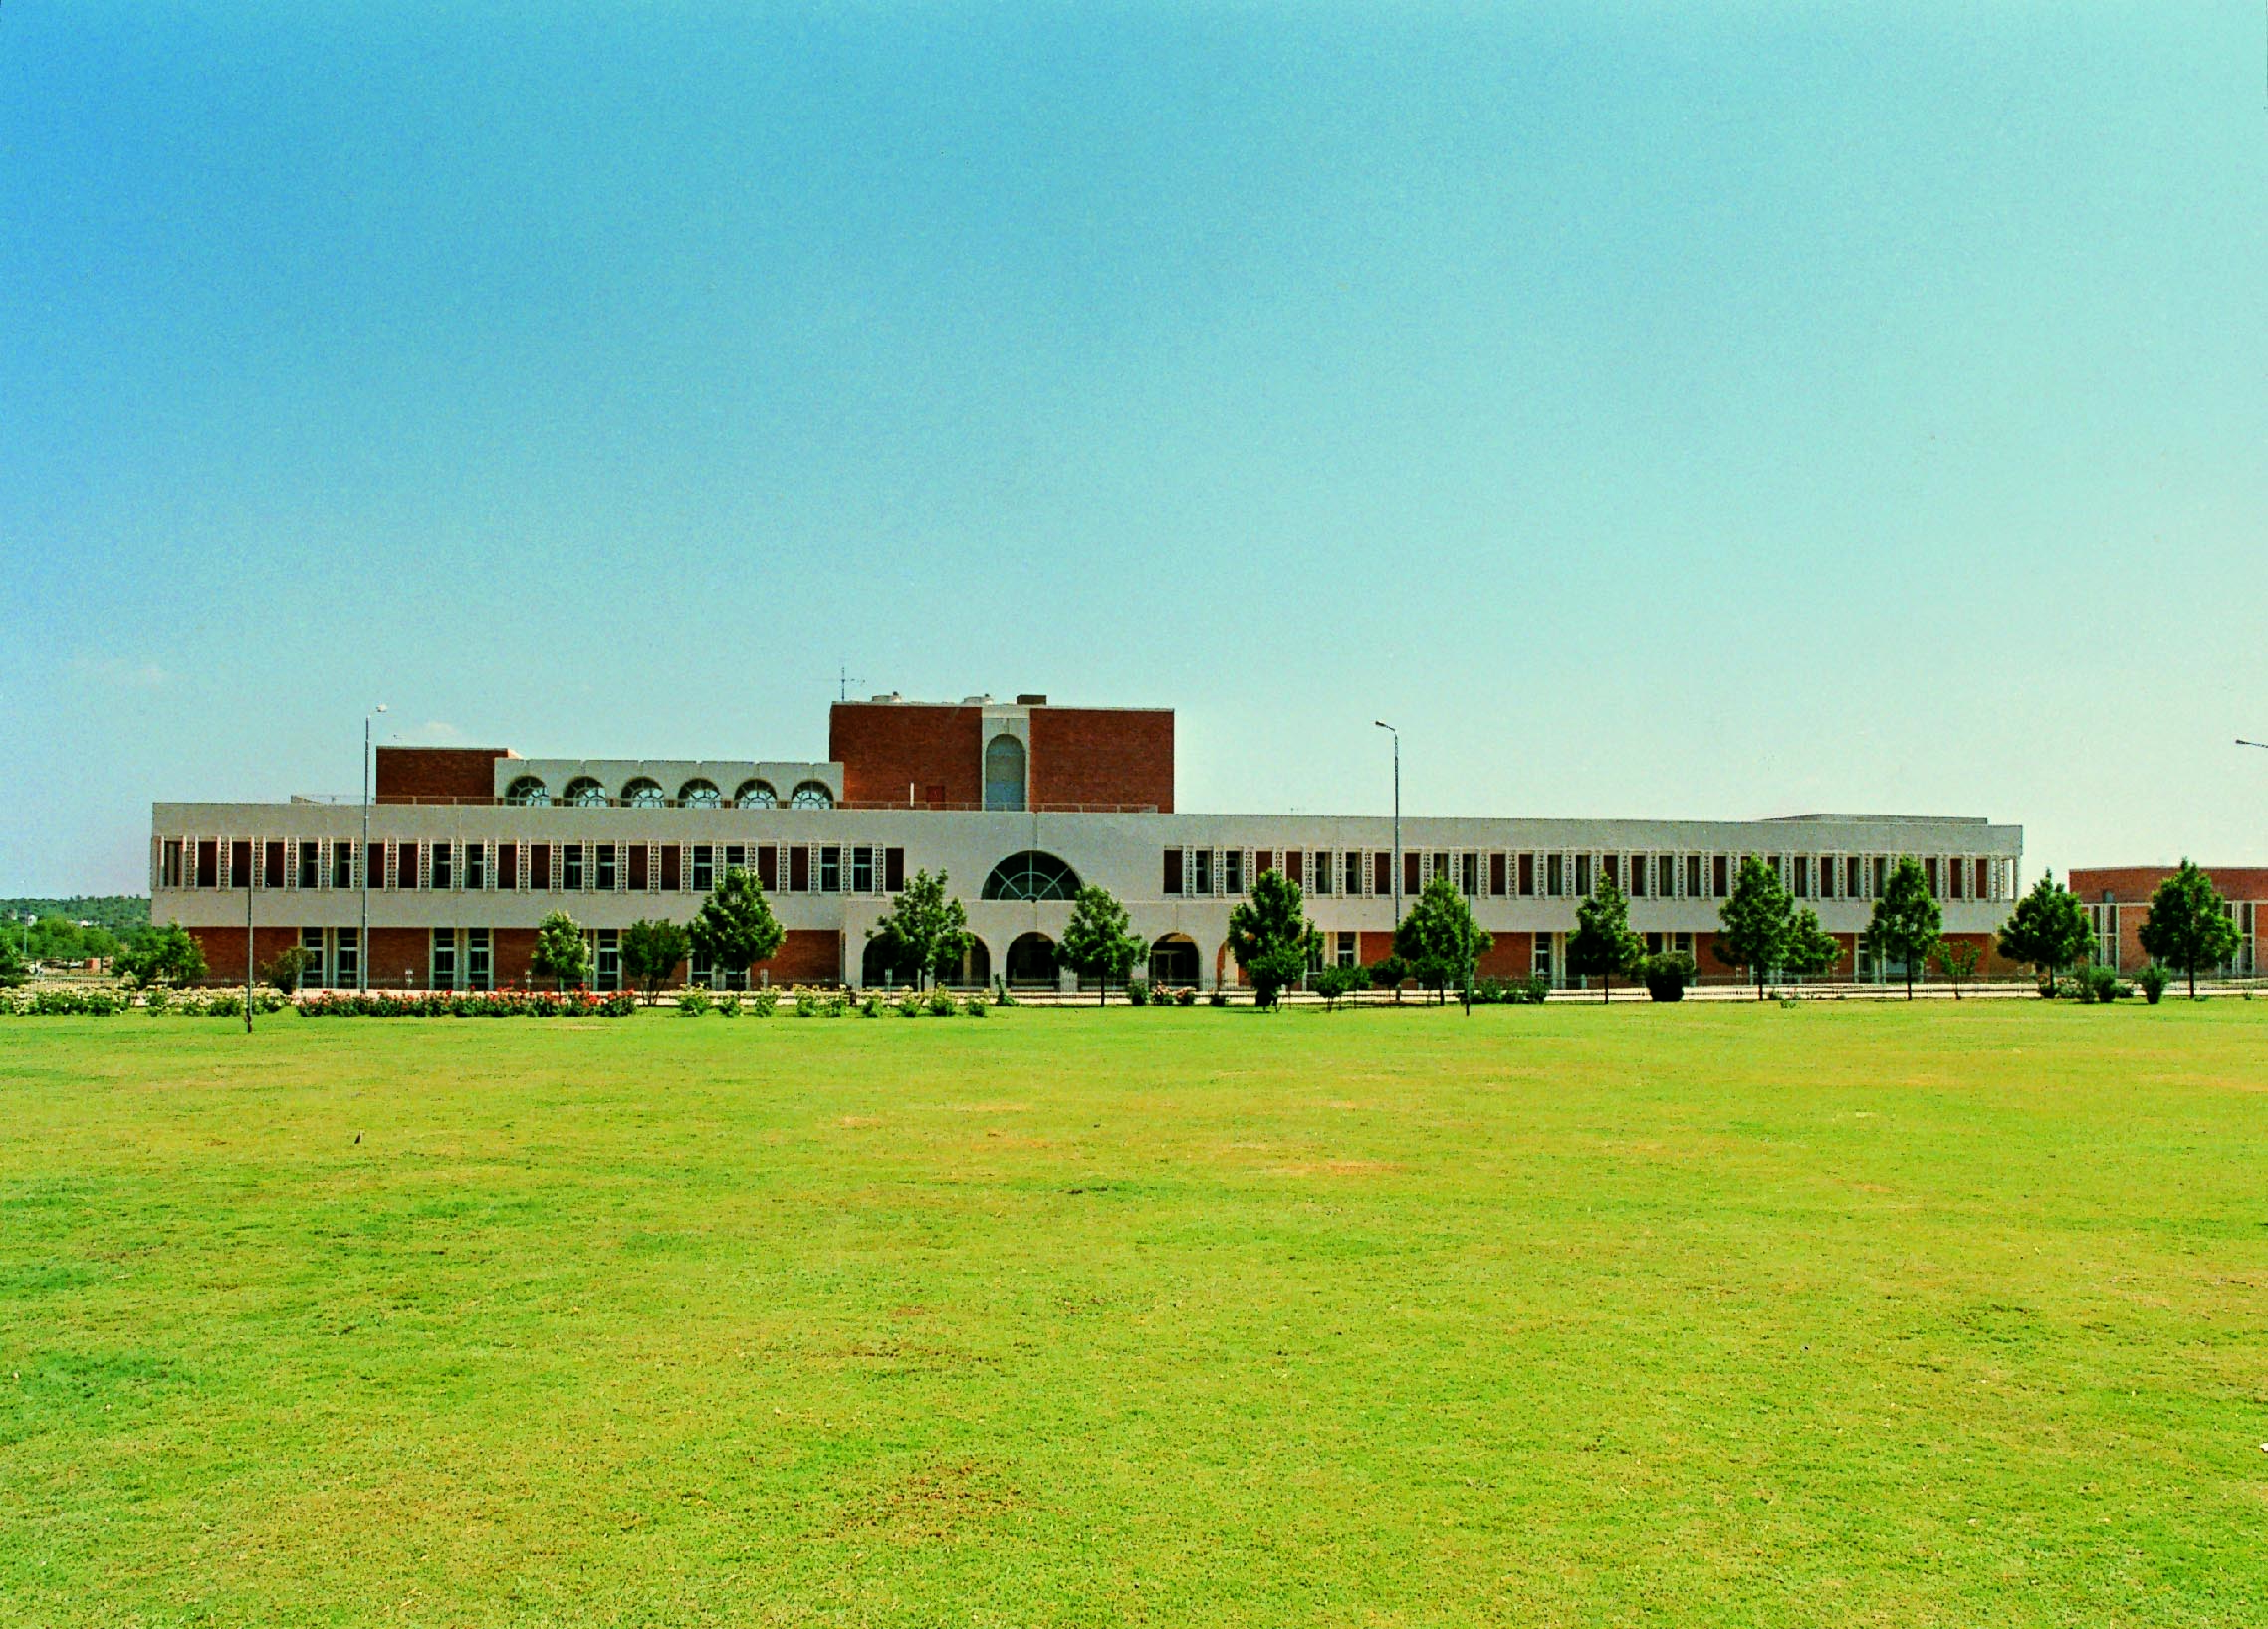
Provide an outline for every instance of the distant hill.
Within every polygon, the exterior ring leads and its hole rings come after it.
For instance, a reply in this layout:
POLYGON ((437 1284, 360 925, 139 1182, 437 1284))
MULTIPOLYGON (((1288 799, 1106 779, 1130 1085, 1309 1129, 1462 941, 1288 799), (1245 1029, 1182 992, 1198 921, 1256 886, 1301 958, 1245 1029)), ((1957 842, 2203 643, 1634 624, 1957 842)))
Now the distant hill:
POLYGON ((59 898, 0 898, 0 920, 61 916, 73 922, 91 922, 123 940, 149 923, 150 900, 145 896, 113 895, 59 898))

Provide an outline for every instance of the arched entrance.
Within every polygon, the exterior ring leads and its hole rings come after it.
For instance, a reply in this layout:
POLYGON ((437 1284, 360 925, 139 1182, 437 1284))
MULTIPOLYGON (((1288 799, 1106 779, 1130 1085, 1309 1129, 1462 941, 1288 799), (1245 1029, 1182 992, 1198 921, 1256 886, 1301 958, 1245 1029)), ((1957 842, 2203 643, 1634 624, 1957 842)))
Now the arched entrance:
POLYGON ((861 985, 866 988, 879 988, 904 981, 893 978, 885 941, 878 937, 866 941, 861 968, 861 985))
POLYGON ((1034 931, 1021 934, 1009 945, 1006 957, 1006 978, 1011 985, 1053 986, 1058 982, 1058 966, 1054 943, 1048 936, 1034 931))
POLYGON ((1194 941, 1187 935, 1176 933, 1162 936, 1151 944, 1149 976, 1153 982, 1181 987, 1195 987, 1201 976, 1200 952, 1194 941))
POLYGON ((962 960, 953 968, 940 971, 941 982, 964 987, 980 987, 990 984, 992 976, 992 962, 989 950, 983 940, 972 935, 968 939, 962 960))

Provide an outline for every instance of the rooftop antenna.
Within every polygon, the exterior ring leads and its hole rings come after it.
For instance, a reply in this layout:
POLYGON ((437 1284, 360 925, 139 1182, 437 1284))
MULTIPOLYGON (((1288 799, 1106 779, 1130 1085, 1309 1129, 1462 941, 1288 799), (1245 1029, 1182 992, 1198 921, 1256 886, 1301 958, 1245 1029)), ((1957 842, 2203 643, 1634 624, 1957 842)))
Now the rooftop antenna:
MULTIPOLYGON (((842 664, 838 669, 838 700, 847 701, 848 684, 852 681, 847 677, 847 664, 842 664)), ((863 684, 867 682, 863 677, 856 682, 863 684)))

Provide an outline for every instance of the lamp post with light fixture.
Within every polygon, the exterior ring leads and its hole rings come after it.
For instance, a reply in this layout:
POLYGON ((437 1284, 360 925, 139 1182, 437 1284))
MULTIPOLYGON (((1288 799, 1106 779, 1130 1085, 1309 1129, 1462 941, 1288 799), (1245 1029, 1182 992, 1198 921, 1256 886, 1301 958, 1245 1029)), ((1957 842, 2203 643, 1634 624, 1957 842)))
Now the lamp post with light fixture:
POLYGON ((357 863, 360 881, 360 911, 356 955, 357 990, 366 991, 368 987, 369 950, 368 939, 369 840, 372 764, 372 722, 375 716, 387 712, 386 704, 377 704, 365 717, 365 736, 363 761, 362 841, 357 863))
POLYGON ((1396 727, 1383 721, 1374 721, 1376 727, 1387 730, 1393 739, 1393 853, 1391 879, 1393 894, 1393 928, 1398 931, 1402 918, 1401 899, 1403 876, 1403 866, 1400 824, 1399 761, 1399 733, 1396 727))

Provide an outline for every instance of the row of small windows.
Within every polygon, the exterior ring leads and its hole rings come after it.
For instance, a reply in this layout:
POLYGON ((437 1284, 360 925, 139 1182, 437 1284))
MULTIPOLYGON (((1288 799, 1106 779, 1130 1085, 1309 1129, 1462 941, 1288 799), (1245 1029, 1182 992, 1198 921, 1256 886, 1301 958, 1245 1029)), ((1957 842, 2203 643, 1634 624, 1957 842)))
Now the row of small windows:
MULTIPOLYGON (((637 777, 624 784, 618 796, 609 795, 604 785, 595 777, 581 776, 568 781, 556 800, 548 784, 540 776, 522 775, 508 785, 504 802, 516 806, 549 807, 556 803, 571 807, 607 807, 721 809, 727 803, 718 785, 703 778, 681 784, 673 801, 662 785, 649 777, 637 777)), ((774 809, 782 807, 782 799, 772 783, 759 777, 742 782, 732 796, 731 807, 743 809, 774 809)), ((833 794, 823 782, 808 779, 794 786, 785 806, 795 809, 827 809, 834 806, 833 794)))
MULTIPOLYGON (((1604 876, 1634 898, 1727 898, 1742 858, 1728 853, 1598 853, 1404 850, 1400 892, 1417 896, 1437 876, 1448 876, 1461 893, 1474 897, 1585 897, 1604 876)), ((1162 856, 1162 892, 1168 896, 1242 895, 1258 876, 1273 868, 1314 895, 1390 895, 1395 891, 1394 856, 1386 851, 1166 848, 1162 856)), ((1797 898, 1868 900, 1880 897, 1897 856, 1780 854, 1764 856, 1797 898)), ((1974 856, 1929 856, 1922 861, 1933 895, 1946 900, 2000 900, 2013 897, 2014 861, 1974 856)))
POLYGON ((365 848, 355 841, 165 839, 160 845, 157 884, 165 888, 359 889, 365 874, 372 890, 491 891, 709 892, 729 868, 753 868, 767 891, 872 894, 896 893, 904 886, 905 854, 903 847, 827 844, 671 844, 616 842, 526 843, 373 841, 365 848))

